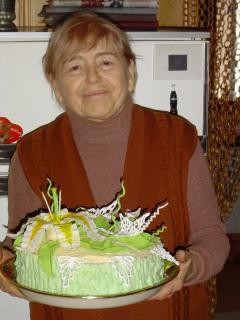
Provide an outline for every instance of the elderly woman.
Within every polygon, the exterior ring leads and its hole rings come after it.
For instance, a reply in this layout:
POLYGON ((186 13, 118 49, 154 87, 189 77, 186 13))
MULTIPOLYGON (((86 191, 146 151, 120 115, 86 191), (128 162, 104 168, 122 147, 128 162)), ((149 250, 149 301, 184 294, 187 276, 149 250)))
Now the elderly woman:
MULTIPOLYGON (((45 73, 58 101, 65 111, 54 121, 38 129, 22 138, 12 159, 9 180, 9 230, 15 229, 28 212, 32 212, 43 206, 40 187, 46 189, 46 176, 50 176, 57 185, 61 185, 64 205, 73 208, 80 204, 87 207, 101 206, 111 201, 120 189, 120 181, 123 176, 127 192, 122 202, 122 208, 154 208, 159 199, 168 199, 170 205, 164 209, 159 219, 152 228, 163 222, 167 225, 167 230, 163 235, 163 240, 167 248, 175 254, 180 263, 180 271, 176 278, 163 286, 158 294, 150 300, 134 305, 111 309, 93 310, 79 310, 59 308, 30 302, 31 319, 56 319, 61 320, 90 319, 152 319, 208 319, 208 299, 205 281, 221 270, 228 254, 229 247, 219 215, 216 199, 205 159, 198 141, 195 127, 183 118, 135 105, 132 98, 136 81, 135 56, 131 49, 125 33, 107 20, 90 13, 78 13, 67 20, 52 34, 43 63, 45 73)), ((2 279, 0 283, 1 289, 13 295, 22 296, 15 286, 2 279)), ((4 262, 11 255, 7 241, 1 253, 4 262)))

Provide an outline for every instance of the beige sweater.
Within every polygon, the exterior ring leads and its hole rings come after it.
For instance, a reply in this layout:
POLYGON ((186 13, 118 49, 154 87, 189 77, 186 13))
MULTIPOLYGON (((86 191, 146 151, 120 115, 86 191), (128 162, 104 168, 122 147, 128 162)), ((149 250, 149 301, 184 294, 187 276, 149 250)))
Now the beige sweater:
MULTIPOLYGON (((68 113, 70 120, 74 138, 76 145, 86 170, 91 188, 93 192, 97 205, 101 206, 112 201, 119 189, 119 180, 122 175, 123 170, 131 119, 131 103, 116 118, 102 123, 98 123, 79 118, 78 116, 68 113)), ((218 207, 213 186, 207 166, 200 144, 199 143, 190 161, 188 183, 188 207, 189 211, 191 232, 189 244, 189 250, 200 257, 202 264, 201 272, 198 275, 190 284, 201 282, 215 274, 221 270, 227 257, 229 249, 228 241, 225 235, 224 227, 220 220, 218 207)), ((20 221, 27 213, 32 212, 41 207, 41 201, 32 190, 29 185, 23 172, 17 153, 13 157, 10 168, 9 185, 9 229, 13 229, 17 227, 20 221)))

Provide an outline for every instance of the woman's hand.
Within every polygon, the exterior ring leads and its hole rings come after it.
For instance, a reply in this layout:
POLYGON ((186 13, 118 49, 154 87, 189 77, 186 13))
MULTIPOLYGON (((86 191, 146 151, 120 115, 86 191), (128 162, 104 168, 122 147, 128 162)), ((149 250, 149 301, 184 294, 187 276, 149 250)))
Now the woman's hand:
MULTIPOLYGON (((24 297, 17 287, 10 281, 0 273, 0 291, 6 292, 13 296, 15 296, 20 298, 24 298, 24 297)), ((0 265, 1 265, 6 261, 14 256, 11 252, 5 249, 0 247, 0 265)))
POLYGON ((186 279, 187 279, 191 276, 192 264, 192 260, 191 255, 188 251, 182 250, 178 250, 176 253, 176 258, 179 262, 179 272, 178 274, 173 280, 162 286, 160 291, 153 297, 149 300, 162 300, 170 297, 176 292, 182 289, 183 286, 186 279))

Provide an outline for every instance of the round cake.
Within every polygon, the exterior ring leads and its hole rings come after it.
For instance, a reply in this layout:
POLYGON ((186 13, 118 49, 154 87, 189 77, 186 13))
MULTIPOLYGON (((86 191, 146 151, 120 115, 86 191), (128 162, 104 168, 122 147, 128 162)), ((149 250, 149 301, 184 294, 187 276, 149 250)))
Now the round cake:
POLYGON ((79 208, 74 212, 70 212, 66 209, 61 208, 60 192, 50 183, 48 193, 52 201, 51 209, 48 205, 48 212, 41 212, 35 216, 28 219, 17 234, 8 236, 15 238, 14 245, 16 256, 15 262, 16 280, 20 285, 31 289, 58 295, 77 296, 87 296, 102 297, 123 295, 159 285, 166 281, 169 269, 179 263, 164 248, 159 236, 161 229, 152 234, 144 231, 167 203, 158 206, 154 213, 147 212, 143 213, 141 210, 121 212, 120 199, 125 192, 123 184, 121 191, 110 205, 99 208, 79 208))

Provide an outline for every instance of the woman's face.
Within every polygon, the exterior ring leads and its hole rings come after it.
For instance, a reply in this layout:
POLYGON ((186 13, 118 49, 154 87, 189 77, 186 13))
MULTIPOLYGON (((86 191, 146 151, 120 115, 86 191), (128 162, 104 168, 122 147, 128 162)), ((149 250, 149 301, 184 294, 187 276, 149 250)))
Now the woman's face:
POLYGON ((56 75, 52 82, 53 88, 56 96, 60 104, 64 106, 66 110, 69 110, 87 119, 97 121, 103 121, 111 118, 118 114, 125 105, 130 93, 134 91, 135 75, 135 68, 133 63, 128 66, 123 57, 116 50, 111 42, 101 41, 95 47, 87 51, 80 51, 75 55, 69 57, 57 71, 56 75))

